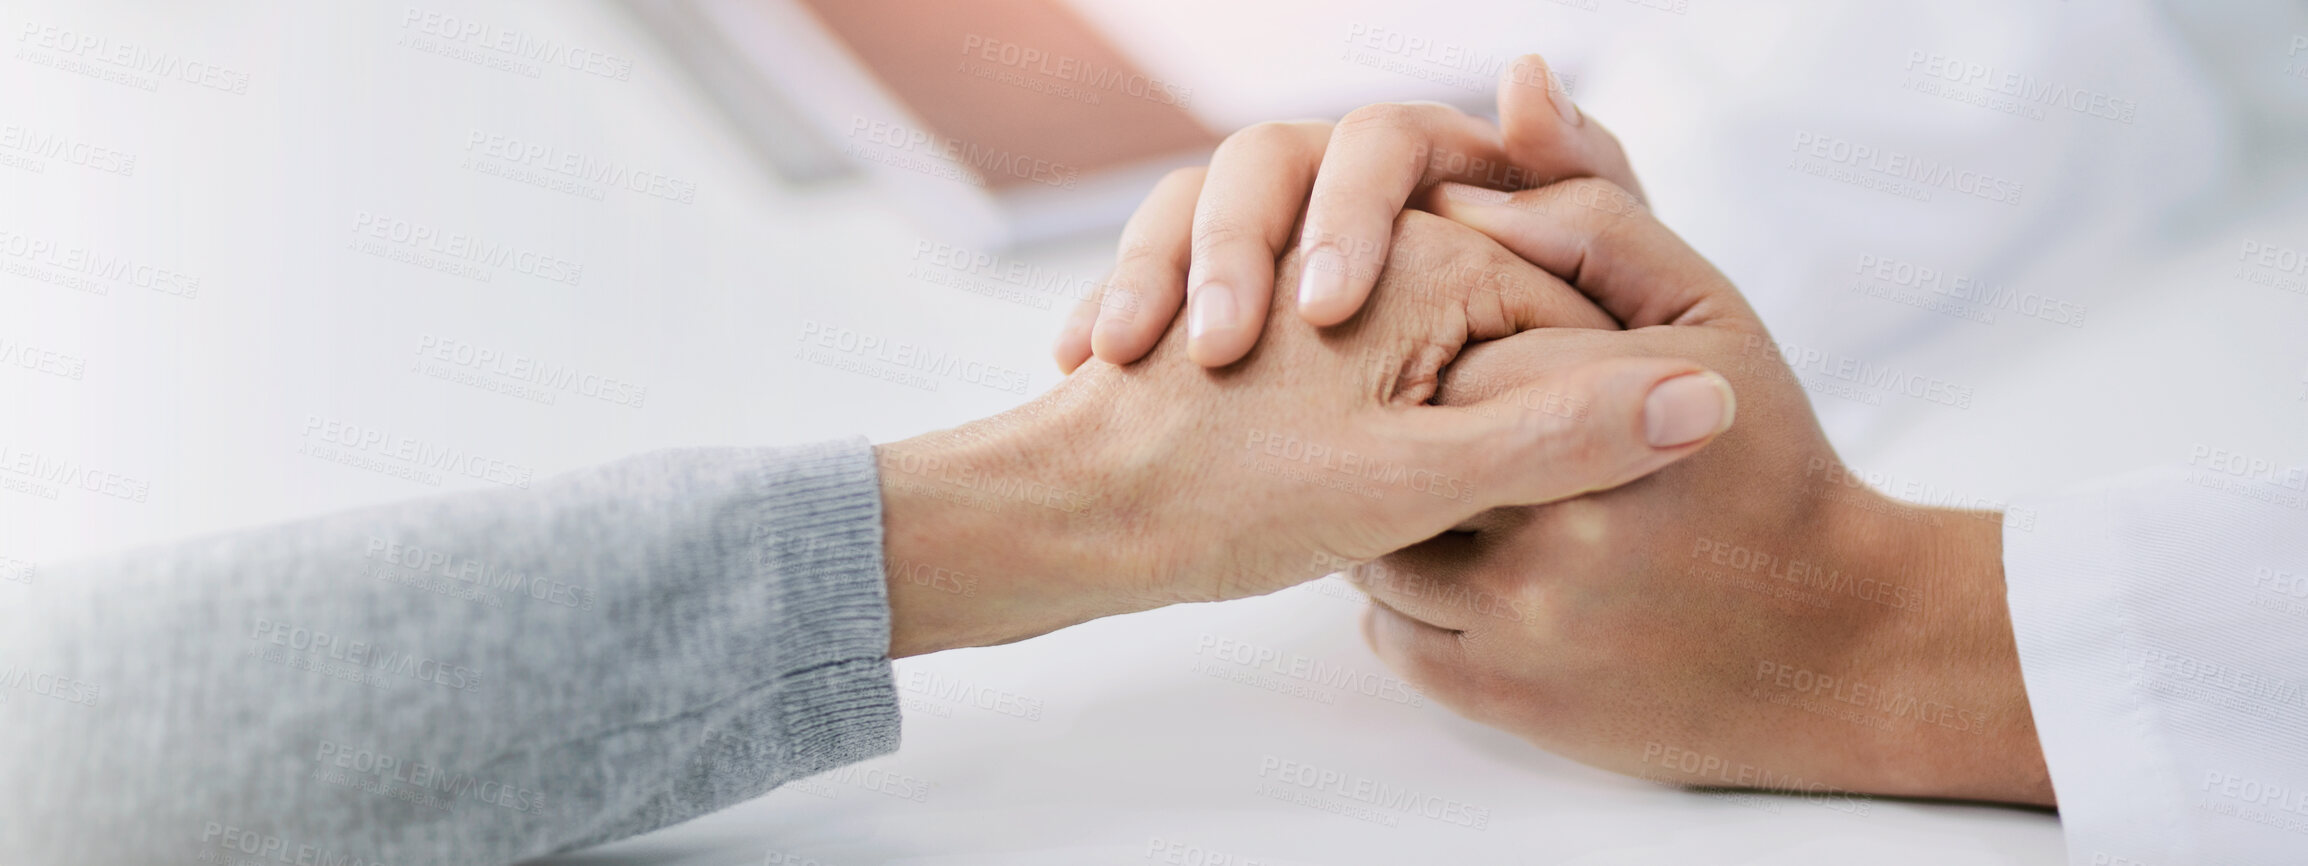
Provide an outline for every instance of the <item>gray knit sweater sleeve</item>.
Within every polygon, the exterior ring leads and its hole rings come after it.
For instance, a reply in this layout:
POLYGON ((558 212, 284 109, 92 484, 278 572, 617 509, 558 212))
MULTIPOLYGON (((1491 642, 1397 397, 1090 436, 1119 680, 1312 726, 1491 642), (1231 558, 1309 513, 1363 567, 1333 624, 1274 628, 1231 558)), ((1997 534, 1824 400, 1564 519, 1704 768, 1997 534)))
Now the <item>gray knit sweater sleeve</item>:
POLYGON ((871 448, 862 441, 783 449, 686 450, 649 454, 541 482, 532 489, 449 495, 39 570, 31 586, 0 584, 0 861, 15 863, 499 864, 630 836, 751 799, 784 782, 895 749, 899 722, 889 662, 879 491, 871 448))

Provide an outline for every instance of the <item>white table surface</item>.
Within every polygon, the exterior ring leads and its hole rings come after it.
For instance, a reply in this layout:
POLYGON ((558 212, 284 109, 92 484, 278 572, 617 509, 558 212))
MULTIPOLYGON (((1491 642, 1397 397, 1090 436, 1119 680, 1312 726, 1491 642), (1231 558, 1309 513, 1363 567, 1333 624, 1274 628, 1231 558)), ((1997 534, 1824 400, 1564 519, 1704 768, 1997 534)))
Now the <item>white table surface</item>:
MULTIPOLYGON (((1034 393, 1057 380, 1045 350, 1065 306, 1003 302, 926 279, 925 238, 880 194, 855 182, 797 191, 759 167, 666 55, 613 6, 483 2, 444 7, 474 19, 633 61, 628 81, 545 65, 532 78, 411 48, 404 3, 157 4, 10 1, 0 5, 0 122, 135 156, 130 175, 56 160, 1 166, 0 271, 0 338, 78 359, 80 375, 0 367, 0 443, 148 483, 144 502, 69 489, 47 496, 0 490, 0 561, 31 563, 483 484, 458 476, 418 482, 300 455, 311 424, 357 424, 484 455, 539 476, 665 445, 797 442, 857 434, 883 441, 996 412, 1024 398, 948 376, 914 388, 797 359, 805 328, 836 327, 1027 374, 1034 393), (476 172, 469 142, 504 135, 696 184, 692 203, 616 188, 550 190, 476 172), (418 349, 444 339, 645 388, 638 408, 559 390, 545 403, 427 375, 418 349), (358 227, 394 219, 582 266, 574 285, 527 275, 511 264, 449 274, 362 251, 358 227), (130 84, 80 73, 28 33, 51 25, 218 69, 222 88, 168 76, 130 84), (55 261, 9 252, 8 243, 117 258, 198 279, 196 298, 102 276, 63 286, 55 261)), ((1237 645, 1391 678, 1360 641, 1354 592, 1330 579, 1262 599, 1117 617, 1021 644, 900 662, 905 748, 678 827, 554 862, 722 864, 1085 864, 1715 863, 2048 864, 2062 858, 2057 820, 2047 813, 1984 806, 1688 793, 1599 772, 1538 751, 1419 699, 1417 707, 1251 668, 1211 649, 1237 645), (1488 816, 1479 830, 1403 813, 1357 815, 1335 796, 1313 806, 1262 796, 1262 767, 1287 760, 1455 801, 1488 816)), ((1951 482, 1995 496, 2097 468, 2063 455, 2033 475, 1998 465, 1953 429, 2014 446, 2068 435, 2059 418, 1995 408, 2045 405, 2010 351, 1975 363, 1982 410, 1968 414, 1845 406, 1822 410, 1853 462, 1951 482)), ((1109 235, 1002 255, 1090 280, 1109 264, 1109 235)), ((1685 204, 1699 241, 1739 277, 1763 268, 1729 247, 1721 209, 1685 204)), ((2117 346, 2120 325, 2074 337, 2015 322, 1982 345, 2117 346)), ((1671 120, 1644 116, 1618 124, 1639 157, 1665 163, 1671 120)), ((1655 193, 1701 200, 1709 191, 1687 158, 1653 176, 1655 193)), ((1774 255, 1848 268, 1848 250, 1788 239, 1774 255)), ((1502 39, 1463 14, 1432 26, 1488 45, 1502 39)), ((2288 347, 2269 365, 2280 388, 2308 362, 2288 347)), ((2138 454, 2168 454, 2187 436, 2127 439, 2138 454)), ((1802 192, 1888 209, 1864 194, 1820 185, 1802 192)), ((1605 9, 1595 21, 1653 13, 1630 5, 1605 9)), ((1976 218, 1951 202, 1933 211, 1958 221, 1976 218)))

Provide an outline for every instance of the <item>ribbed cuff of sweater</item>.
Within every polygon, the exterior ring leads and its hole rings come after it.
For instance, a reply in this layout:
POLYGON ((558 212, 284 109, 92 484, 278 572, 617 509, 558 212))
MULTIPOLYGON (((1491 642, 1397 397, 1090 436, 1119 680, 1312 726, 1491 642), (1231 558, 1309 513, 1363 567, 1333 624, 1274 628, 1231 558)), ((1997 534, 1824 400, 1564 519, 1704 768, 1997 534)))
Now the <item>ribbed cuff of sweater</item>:
POLYGON ((896 750, 900 720, 888 651, 891 623, 884 568, 881 496, 872 446, 860 439, 781 449, 768 471, 753 539, 761 576, 778 587, 779 628, 772 657, 780 660, 778 696, 786 766, 797 775, 806 775, 896 750))

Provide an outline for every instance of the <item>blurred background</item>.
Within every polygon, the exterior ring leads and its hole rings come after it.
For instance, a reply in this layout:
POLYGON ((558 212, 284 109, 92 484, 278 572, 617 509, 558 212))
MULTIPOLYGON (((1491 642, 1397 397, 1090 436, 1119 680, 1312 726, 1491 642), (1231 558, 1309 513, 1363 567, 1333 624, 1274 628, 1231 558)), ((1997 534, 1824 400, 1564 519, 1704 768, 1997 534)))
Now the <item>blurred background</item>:
MULTIPOLYGON (((1116 228, 1161 171, 1202 161, 1225 134, 1259 120, 1334 116, 1365 103, 1427 98, 1487 113, 1498 69, 1524 51, 1546 54, 1586 113, 1620 135, 1661 216, 1744 288, 1762 311, 1845 459, 1878 488, 1924 504, 2003 509, 2013 496, 2219 449, 2291 465, 2308 450, 2308 7, 2298 3, 1940 2, 1845 7, 1727 0, 988 2, 863 1, 164 3, 0 1, 0 604, 57 559, 433 493, 511 484, 657 447, 900 438, 1014 407, 1058 379, 1047 350, 1061 316, 1109 267, 1116 228)), ((900 662, 906 744, 901 753, 788 787, 742 808, 558 862, 724 864, 2053 863, 2063 852, 2052 815, 1971 805, 1682 792, 1589 770, 1454 717, 1394 678, 1360 644, 1360 595, 1332 578, 1262 599, 1117 617, 1021 644, 900 662), (1477 809, 1480 828, 1271 785, 1281 761, 1307 765, 1477 809)))

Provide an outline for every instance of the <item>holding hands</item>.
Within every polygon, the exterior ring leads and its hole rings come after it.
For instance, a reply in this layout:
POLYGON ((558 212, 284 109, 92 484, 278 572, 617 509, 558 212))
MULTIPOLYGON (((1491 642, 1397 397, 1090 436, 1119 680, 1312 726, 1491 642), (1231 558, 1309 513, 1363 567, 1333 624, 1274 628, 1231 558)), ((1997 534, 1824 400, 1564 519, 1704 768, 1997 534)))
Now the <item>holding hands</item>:
POLYGON ((1315 326, 1339 325, 1362 308, 1390 254, 1395 216, 1439 182, 1452 181, 1511 191, 1584 176, 1608 179, 1639 197, 1641 193, 1623 152, 1608 130, 1582 115, 1557 77, 1538 55, 1526 55, 1501 70, 1497 124, 1438 103, 1388 103, 1358 109, 1339 121, 1267 122, 1239 131, 1220 144, 1181 218, 1134 219, 1122 235, 1118 260, 1103 298, 1081 302, 1062 328, 1055 352, 1060 368, 1070 372, 1092 356, 1116 365, 1144 358, 1185 305, 1189 357, 1205 367, 1223 367, 1244 357, 1261 333, 1274 292, 1296 293, 1297 318, 1315 326), (1274 265, 1285 250, 1301 249, 1308 266, 1280 280, 1274 265))
POLYGON ((1457 711, 1598 767, 1680 784, 1984 799, 2049 805, 2053 797, 2026 701, 2002 586, 1999 515, 1916 508, 1839 483, 1840 465, 1779 347, 1733 285, 1650 214, 1616 139, 1576 109, 1535 55, 1501 75, 1498 127, 1439 104, 1372 105, 1340 121, 1261 124, 1230 137, 1205 172, 1173 174, 1130 222, 1106 296, 1078 307, 1060 333, 1056 358, 1072 375, 1034 415, 1071 415, 1073 435, 1097 466, 1201 459, 1217 469, 1192 489, 1096 484, 1143 509, 1089 520, 1100 551, 1122 551, 1103 572, 1128 590, 1120 608, 1265 593, 1317 575, 1311 552, 1362 562, 1348 575, 1374 599, 1365 632, 1381 658, 1457 711), (1292 477, 1322 453, 1451 476, 1467 496, 1387 495, 1364 500, 1320 470, 1292 477), (1741 425, 1727 433, 1735 389, 1741 425))
POLYGON ((1472 348, 1446 373, 1438 404, 1484 400, 1494 387, 1620 356, 1681 357, 1723 372, 1740 395, 1740 424, 1699 455, 1628 485, 1548 506, 1496 509, 1446 534, 1358 567, 1349 575, 1375 599, 1366 632, 1378 654, 1445 704, 1557 752, 1609 769, 1682 784, 1870 793, 2052 804, 2052 791, 2029 711, 2002 583, 2000 515, 1919 508, 1840 484, 1840 467, 1796 377, 1752 310, 1719 272, 1638 206, 1604 181, 1575 181, 1512 195, 1453 185, 1437 199, 1436 212, 1478 230, 1590 296, 1628 330, 1540 329, 1472 348), (1519 618, 1474 615, 1435 598, 1508 598, 1519 618))
MULTIPOLYGON (((1566 285, 1473 229, 1431 214, 1408 211, 1392 223, 1391 257, 1362 315, 1320 332, 1303 323, 1292 295, 1275 295, 1262 323, 1269 335, 1238 364, 1212 371, 1188 361, 1188 339, 1173 328, 1138 365, 1090 361, 1040 399, 1003 415, 880 448, 895 656, 1020 639, 1089 619, 1181 602, 1216 601, 1269 593, 1321 575, 1338 560, 1367 560, 1434 536, 1491 508, 1551 502, 1619 485, 1693 453, 1730 424, 1733 406, 1719 376, 1688 360, 1621 356, 1522 377, 1517 390, 1449 406, 1433 404, 1444 369, 1469 345, 1545 327, 1609 328, 1611 320, 1566 285), (980 578, 965 598, 902 577, 924 567, 980 578)), ((1203 178, 1190 169, 1166 179, 1132 221, 1132 233, 1185 219, 1203 178)), ((1275 272, 1284 281, 1302 277, 1310 257, 1294 249, 1275 272)))

